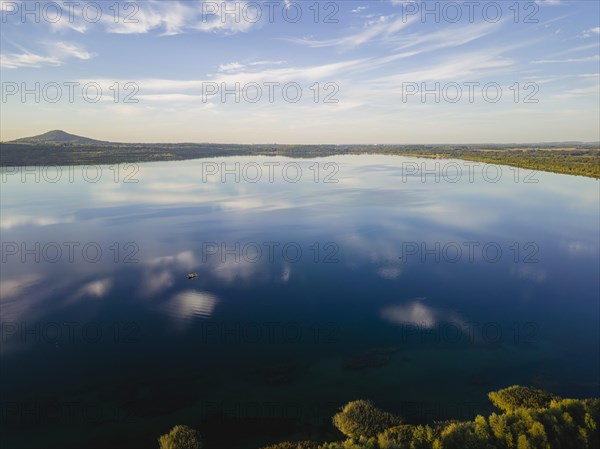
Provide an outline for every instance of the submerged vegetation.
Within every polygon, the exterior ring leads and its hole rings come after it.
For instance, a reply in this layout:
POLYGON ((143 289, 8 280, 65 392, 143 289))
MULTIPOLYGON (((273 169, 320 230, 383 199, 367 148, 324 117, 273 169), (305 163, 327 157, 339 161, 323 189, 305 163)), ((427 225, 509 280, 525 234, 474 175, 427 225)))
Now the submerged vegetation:
POLYGON ((20 141, 0 143, 0 166, 53 165, 82 165, 172 161, 225 156, 282 156, 298 158, 324 157, 338 155, 376 154, 387 155, 398 155, 442 159, 459 159, 491 164, 506 165, 528 169, 600 178, 600 151, 597 144, 573 143, 514 145, 274 145, 204 144, 135 144, 88 141, 45 142, 24 139, 20 141))
MULTIPOLYGON (((545 391, 519 386, 512 386, 489 394, 489 399, 502 413, 493 413, 486 418, 480 415, 471 421, 447 421, 426 425, 403 424, 400 417, 379 409, 368 401, 360 400, 348 403, 332 418, 332 424, 348 439, 323 443, 308 441, 284 442, 269 446, 262 449, 592 449, 600 447, 600 399, 563 399, 545 391)), ((161 449, 184 449, 197 446, 163 446, 161 441, 161 449)))

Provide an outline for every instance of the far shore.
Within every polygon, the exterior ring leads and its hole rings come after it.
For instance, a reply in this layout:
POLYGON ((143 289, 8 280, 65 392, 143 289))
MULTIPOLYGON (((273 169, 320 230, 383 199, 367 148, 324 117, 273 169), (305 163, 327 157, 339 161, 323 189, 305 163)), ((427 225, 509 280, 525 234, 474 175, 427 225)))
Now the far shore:
POLYGON ((227 144, 171 144, 75 143, 22 143, 9 142, 0 144, 0 167, 14 167, 48 165, 80 165, 132 163, 164 161, 174 161, 229 156, 283 156, 295 158, 312 158, 342 155, 376 154, 381 155, 394 155, 442 159, 458 159, 493 164, 510 166, 533 170, 583 176, 600 179, 600 150, 598 144, 572 143, 565 144, 513 145, 253 145, 227 144))

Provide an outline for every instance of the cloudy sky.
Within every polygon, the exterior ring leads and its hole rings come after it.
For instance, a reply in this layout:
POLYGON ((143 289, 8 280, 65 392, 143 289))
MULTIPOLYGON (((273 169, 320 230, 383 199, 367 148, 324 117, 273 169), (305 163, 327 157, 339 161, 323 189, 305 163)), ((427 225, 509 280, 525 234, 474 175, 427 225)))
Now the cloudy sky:
POLYGON ((131 142, 318 143, 447 143, 578 141, 599 141, 600 2, 556 0, 490 2, 380 1, 272 1, 262 2, 201 1, 87 2, 19 2, 2 0, 1 63, 2 91, 1 137, 4 141, 57 129, 98 139, 131 142))

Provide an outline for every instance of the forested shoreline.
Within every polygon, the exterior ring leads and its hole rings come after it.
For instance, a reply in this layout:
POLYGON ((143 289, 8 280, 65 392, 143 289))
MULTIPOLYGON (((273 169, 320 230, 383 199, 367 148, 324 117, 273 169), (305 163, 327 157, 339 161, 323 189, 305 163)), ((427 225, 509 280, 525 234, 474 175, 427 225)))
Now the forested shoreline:
MULTIPOLYGON (((515 385, 489 394, 488 398, 499 411, 486 417, 479 415, 470 421, 449 420, 427 424, 405 424, 402 417, 378 408, 368 400, 357 400, 346 404, 332 419, 332 423, 343 439, 331 442, 302 441, 284 442, 268 446, 261 449, 592 449, 600 447, 600 399, 566 399, 542 390, 515 385)), ((160 449, 210 449, 210 444, 205 444, 199 431, 185 425, 179 425, 158 439, 160 449)))
POLYGON ((600 151, 597 144, 492 145, 250 145, 228 144, 129 144, 107 143, 92 144, 50 143, 13 143, 9 142, 0 144, 0 166, 7 167, 50 165, 80 165, 134 163, 161 161, 173 161, 230 156, 281 156, 295 158, 315 158, 342 155, 378 154, 443 159, 458 159, 490 164, 505 165, 533 170, 600 178, 600 151))

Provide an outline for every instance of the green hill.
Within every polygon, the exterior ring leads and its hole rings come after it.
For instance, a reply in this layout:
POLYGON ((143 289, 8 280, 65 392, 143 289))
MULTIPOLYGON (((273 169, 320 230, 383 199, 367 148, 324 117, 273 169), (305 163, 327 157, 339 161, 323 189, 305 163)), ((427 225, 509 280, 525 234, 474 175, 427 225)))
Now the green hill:
POLYGON ((88 138, 70 134, 61 130, 54 130, 43 134, 35 136, 16 139, 10 143, 33 144, 41 144, 39 143, 48 144, 106 144, 107 142, 88 138))

